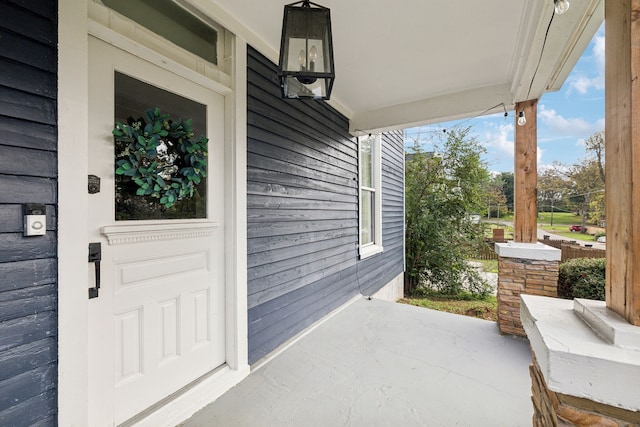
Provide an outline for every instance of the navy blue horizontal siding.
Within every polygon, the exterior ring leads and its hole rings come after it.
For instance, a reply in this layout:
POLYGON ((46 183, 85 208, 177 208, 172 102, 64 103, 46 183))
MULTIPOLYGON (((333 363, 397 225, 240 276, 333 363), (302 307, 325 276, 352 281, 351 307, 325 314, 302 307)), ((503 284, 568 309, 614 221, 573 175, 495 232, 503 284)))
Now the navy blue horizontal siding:
POLYGON ((56 426, 57 410, 57 226, 57 2, 48 0, 0 0, 0 120, 0 426, 56 426), (22 203, 45 203, 47 216, 47 235, 39 237, 23 237, 22 203))
POLYGON ((360 261, 358 255, 358 157, 356 140, 348 133, 349 121, 323 101, 281 100, 275 65, 254 50, 248 49, 248 136, 247 171, 249 354, 251 364, 359 293, 371 294, 403 271, 403 185, 403 142, 401 131, 383 135, 383 241, 385 253, 360 261))

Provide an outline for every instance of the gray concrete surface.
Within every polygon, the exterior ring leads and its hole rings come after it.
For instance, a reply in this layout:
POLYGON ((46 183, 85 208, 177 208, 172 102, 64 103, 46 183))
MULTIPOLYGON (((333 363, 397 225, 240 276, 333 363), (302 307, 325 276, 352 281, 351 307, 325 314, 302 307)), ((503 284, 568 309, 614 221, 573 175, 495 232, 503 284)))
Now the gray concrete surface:
POLYGON ((415 426, 530 426, 532 413, 528 367, 531 360, 528 342, 523 339, 499 335, 496 323, 407 305, 363 298, 348 306, 261 367, 215 402, 194 415, 184 426, 415 426))

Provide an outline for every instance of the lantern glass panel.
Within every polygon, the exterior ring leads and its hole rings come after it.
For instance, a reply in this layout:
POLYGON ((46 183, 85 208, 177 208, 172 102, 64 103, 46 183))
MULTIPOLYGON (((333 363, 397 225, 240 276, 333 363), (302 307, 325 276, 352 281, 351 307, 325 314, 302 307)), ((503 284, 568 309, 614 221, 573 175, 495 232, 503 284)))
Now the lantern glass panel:
POLYGON ((289 41, 289 48, 284 70, 289 71, 308 71, 321 73, 325 73, 325 65, 324 44, 322 40, 316 39, 291 38, 289 41))
POLYGON ((307 97, 318 98, 327 97, 327 80, 323 79, 318 79, 314 82, 309 84, 304 84, 299 81, 297 77, 293 76, 286 76, 284 83, 285 91, 285 97, 290 98, 307 97))

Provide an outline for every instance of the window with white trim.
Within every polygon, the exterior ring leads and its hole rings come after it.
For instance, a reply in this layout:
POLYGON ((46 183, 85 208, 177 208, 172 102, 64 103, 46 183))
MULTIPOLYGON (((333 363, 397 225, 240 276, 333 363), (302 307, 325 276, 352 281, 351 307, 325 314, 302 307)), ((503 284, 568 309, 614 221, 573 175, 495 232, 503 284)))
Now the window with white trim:
POLYGON ((383 251, 382 242, 382 228, 381 153, 381 135, 367 135, 358 138, 359 164, 359 250, 360 258, 365 258, 383 251))

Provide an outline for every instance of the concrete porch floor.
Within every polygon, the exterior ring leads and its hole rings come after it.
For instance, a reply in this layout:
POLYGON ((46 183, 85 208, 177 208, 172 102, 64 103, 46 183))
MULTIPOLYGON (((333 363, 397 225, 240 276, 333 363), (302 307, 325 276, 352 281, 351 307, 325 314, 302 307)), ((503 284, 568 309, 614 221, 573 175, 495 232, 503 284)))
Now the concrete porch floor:
POLYGON ((528 366, 532 360, 528 342, 523 339, 500 335, 494 322, 440 312, 402 304, 362 298, 347 306, 272 359, 251 373, 245 380, 183 424, 188 427, 205 426, 467 426, 531 426, 532 411, 528 366))

